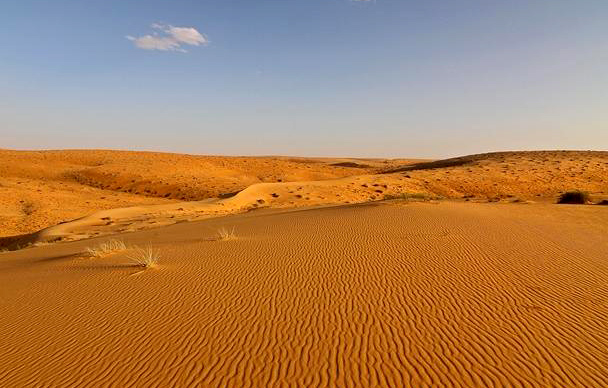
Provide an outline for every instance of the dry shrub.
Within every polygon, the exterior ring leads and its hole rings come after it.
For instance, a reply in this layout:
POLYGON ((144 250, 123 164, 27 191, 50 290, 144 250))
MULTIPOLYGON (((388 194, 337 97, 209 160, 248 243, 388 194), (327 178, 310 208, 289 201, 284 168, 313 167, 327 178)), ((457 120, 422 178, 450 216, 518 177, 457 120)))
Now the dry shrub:
POLYGON ((564 193, 559 196, 557 203, 560 204, 585 204, 590 201, 589 194, 585 192, 577 190, 569 191, 564 193))
POLYGON ((120 252, 126 250, 127 248, 124 242, 120 240, 113 239, 105 242, 97 246, 92 248, 90 247, 86 249, 87 253, 92 257, 102 257, 114 253, 120 252))
POLYGON ((234 228, 230 229, 222 228, 218 230, 218 238, 216 239, 223 241, 233 240, 237 238, 234 228))
POLYGON ((432 199, 433 199, 433 197, 427 194, 423 193, 400 193, 398 194, 385 194, 384 196, 384 200, 417 200, 426 201, 432 199))
POLYGON ((26 215, 28 216, 34 213, 36 209, 35 204, 31 201, 27 200, 22 203, 22 212, 26 215))
POLYGON ((144 247, 146 248, 135 247, 132 253, 128 256, 131 261, 136 265, 134 266, 145 268, 145 269, 154 267, 158 264, 160 257, 160 253, 156 250, 150 246, 144 247))

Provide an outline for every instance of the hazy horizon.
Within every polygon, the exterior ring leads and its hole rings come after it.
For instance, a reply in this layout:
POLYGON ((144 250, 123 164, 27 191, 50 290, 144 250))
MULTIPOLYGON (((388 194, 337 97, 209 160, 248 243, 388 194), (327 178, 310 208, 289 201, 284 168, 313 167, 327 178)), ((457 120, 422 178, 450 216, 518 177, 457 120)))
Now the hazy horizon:
POLYGON ((437 160, 453 158, 478 154, 488 154, 506 152, 532 152, 536 151, 563 152, 589 151, 594 152, 608 152, 608 150, 601 149, 519 149, 489 150, 471 153, 470 154, 458 153, 435 156, 415 155, 393 155, 377 156, 369 155, 365 156, 350 154, 263 154, 213 153, 182 152, 162 149, 130 148, 96 147, 88 148, 80 148, 76 147, 68 148, 28 148, 24 147, 10 148, 0 148, 2 150, 31 152, 42 151, 108 151, 131 152, 139 152, 162 153, 183 155, 229 157, 299 157, 303 158, 358 159, 420 159, 437 160))
POLYGON ((214 155, 281 155, 358 157, 443 158, 476 153, 513 150, 608 150, 608 3, 601 1, 538 1, 486 2, 479 0, 438 1, 364 0, 222 1, 92 1, 85 3, 62 0, 49 2, 27 0, 5 4, 0 18, 4 51, 0 55, 0 149, 119 149, 214 155))

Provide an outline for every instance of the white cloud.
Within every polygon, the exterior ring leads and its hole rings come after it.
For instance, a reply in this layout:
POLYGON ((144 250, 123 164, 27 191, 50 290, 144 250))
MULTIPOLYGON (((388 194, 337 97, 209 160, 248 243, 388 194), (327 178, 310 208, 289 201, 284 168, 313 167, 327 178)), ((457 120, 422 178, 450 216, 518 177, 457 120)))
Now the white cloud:
POLYGON ((139 37, 129 36, 125 37, 134 42, 135 46, 141 49, 149 50, 172 51, 186 52, 182 45, 190 45, 194 46, 207 45, 209 42, 208 38, 192 27, 176 27, 169 25, 155 23, 150 26, 159 31, 139 37))
POLYGON ((173 37, 176 40, 183 43, 196 46, 209 44, 206 37, 193 28, 179 27, 174 27, 170 26, 169 32, 173 37))

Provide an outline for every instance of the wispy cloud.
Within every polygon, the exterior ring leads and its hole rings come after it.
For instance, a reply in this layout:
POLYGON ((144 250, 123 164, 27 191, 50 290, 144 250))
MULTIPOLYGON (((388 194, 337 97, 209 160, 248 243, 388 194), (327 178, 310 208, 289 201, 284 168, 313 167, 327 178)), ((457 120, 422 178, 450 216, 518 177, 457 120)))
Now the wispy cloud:
POLYGON ((156 31, 149 34, 138 37, 130 36, 125 37, 132 41, 137 48, 148 50, 172 51, 187 52, 182 46, 186 45, 195 46, 206 46, 209 42, 208 37, 192 27, 177 27, 170 25, 155 23, 150 26, 156 31))

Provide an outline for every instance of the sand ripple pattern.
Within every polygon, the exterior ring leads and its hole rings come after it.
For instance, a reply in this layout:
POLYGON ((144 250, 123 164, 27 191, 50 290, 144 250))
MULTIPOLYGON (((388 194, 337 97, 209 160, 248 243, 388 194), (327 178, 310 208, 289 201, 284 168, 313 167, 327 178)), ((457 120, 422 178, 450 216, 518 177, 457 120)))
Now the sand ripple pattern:
MULTIPOLYGON (((215 220, 145 232, 133 238, 153 238, 165 258, 161 268, 133 275, 116 264, 121 257, 107 258, 107 267, 96 261, 24 256, 25 250, 0 259, 2 297, 0 301, 0 387, 495 387, 608 387, 608 241, 586 224, 567 221, 578 216, 567 209, 556 217, 567 222, 556 223, 542 213, 528 216, 526 207, 443 203, 335 208, 215 220), (240 238, 222 243, 204 238, 215 225, 234 225, 240 238)), ((593 209, 598 224, 608 226, 608 212, 593 209)), ((83 242, 64 245, 76 250, 83 242)))

